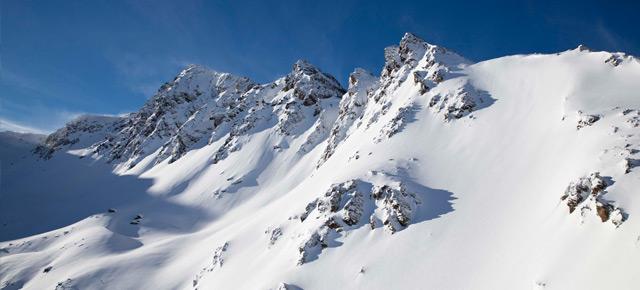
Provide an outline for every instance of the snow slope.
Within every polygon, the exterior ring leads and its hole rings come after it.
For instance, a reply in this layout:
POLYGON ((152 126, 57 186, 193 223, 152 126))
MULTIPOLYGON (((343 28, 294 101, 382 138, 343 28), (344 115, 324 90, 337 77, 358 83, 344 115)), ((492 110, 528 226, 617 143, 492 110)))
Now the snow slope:
POLYGON ((139 112, 117 118, 85 117, 51 135, 33 151, 36 144, 0 151, 3 162, 19 155, 25 157, 3 170, 0 188, 0 289, 14 289, 414 289, 635 289, 640 283, 640 206, 636 200, 639 178, 640 72, 639 60, 621 53, 591 52, 583 46, 557 54, 508 56, 475 64, 446 49, 406 34, 398 45, 385 49, 385 65, 379 77, 357 68, 351 76, 346 90, 333 78, 303 60, 296 63, 288 76, 260 86, 247 79, 191 66, 162 88, 139 112))

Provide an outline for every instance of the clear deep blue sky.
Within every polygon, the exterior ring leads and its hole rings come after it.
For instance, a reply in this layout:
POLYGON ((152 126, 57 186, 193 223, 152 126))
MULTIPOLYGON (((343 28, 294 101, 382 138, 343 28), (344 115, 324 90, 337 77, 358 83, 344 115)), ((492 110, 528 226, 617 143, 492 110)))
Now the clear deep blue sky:
POLYGON ((429 42, 447 47, 472 60, 479 61, 506 55, 538 52, 547 53, 571 49, 582 43, 596 50, 622 51, 640 56, 640 1, 553 1, 502 1, 498 2, 468 1, 234 1, 38 1, 0 0, 0 130, 8 128, 49 132, 81 113, 118 114, 133 111, 140 107, 164 81, 170 80, 187 63, 198 63, 217 70, 247 76, 259 82, 271 81, 287 73, 294 61, 303 57, 345 83, 348 75, 355 67, 362 67, 378 74, 383 64, 383 47, 398 43, 404 32, 414 32, 429 42))

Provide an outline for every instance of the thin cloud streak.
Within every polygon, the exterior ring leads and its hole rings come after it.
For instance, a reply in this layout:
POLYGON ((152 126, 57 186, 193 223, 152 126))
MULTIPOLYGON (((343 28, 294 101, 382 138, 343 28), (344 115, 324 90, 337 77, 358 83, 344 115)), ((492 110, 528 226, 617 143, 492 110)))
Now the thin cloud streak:
POLYGON ((0 132, 5 131, 10 131, 20 133, 26 133, 47 134, 51 132, 48 132, 48 131, 33 127, 27 125, 14 122, 6 119, 0 118, 0 132))

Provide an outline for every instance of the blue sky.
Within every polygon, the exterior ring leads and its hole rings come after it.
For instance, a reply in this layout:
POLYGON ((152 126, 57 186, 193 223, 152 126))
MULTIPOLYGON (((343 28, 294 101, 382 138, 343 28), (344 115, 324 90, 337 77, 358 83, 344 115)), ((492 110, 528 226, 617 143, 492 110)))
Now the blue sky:
POLYGON ((0 0, 0 129, 49 132, 61 126, 69 119, 84 113, 117 114, 133 111, 140 107, 162 83, 173 78, 185 64, 198 63, 217 70, 247 76, 259 82, 271 81, 287 73, 297 59, 304 58, 345 83, 348 75, 357 66, 378 74, 383 64, 383 47, 397 43, 406 31, 414 32, 429 42, 447 47, 472 60, 479 61, 506 55, 539 52, 548 53, 571 49, 582 43, 596 50, 622 51, 640 56, 639 10, 640 1, 489 1, 212 1, 99 1, 40 1, 0 0))

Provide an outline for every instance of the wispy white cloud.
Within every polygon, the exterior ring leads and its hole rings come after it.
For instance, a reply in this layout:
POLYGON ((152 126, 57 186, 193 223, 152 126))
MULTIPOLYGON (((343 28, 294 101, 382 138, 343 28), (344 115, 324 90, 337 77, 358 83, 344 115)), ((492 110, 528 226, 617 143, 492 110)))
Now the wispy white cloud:
POLYGON ((609 46, 615 48, 619 48, 620 46, 620 42, 619 38, 615 33, 605 26, 603 22, 599 21, 596 25, 595 30, 598 36, 609 46))
POLYGON ((130 91, 148 98, 154 94, 163 82, 170 80, 173 76, 171 75, 192 62, 174 59, 161 59, 164 57, 158 56, 141 55, 129 52, 124 52, 116 48, 105 51, 105 57, 112 65, 116 74, 122 83, 126 85, 130 91))
POLYGON ((43 134, 50 133, 46 131, 39 128, 32 127, 24 124, 22 124, 2 118, 0 118, 0 131, 11 131, 21 133, 34 133, 43 134))
POLYGON ((117 114, 102 114, 79 112, 74 112, 62 110, 55 111, 49 111, 45 117, 37 122, 25 122, 16 120, 6 117, 0 116, 0 131, 10 131, 22 133, 29 133, 48 134, 62 127, 69 122, 81 116, 86 115, 121 117, 127 116, 131 112, 124 112, 117 114))
POLYGON ((43 85, 32 79, 20 74, 10 70, 5 67, 0 67, 0 82, 6 84, 10 84, 15 87, 33 94, 46 96, 51 97, 52 95, 48 93, 48 89, 43 89, 43 85))

